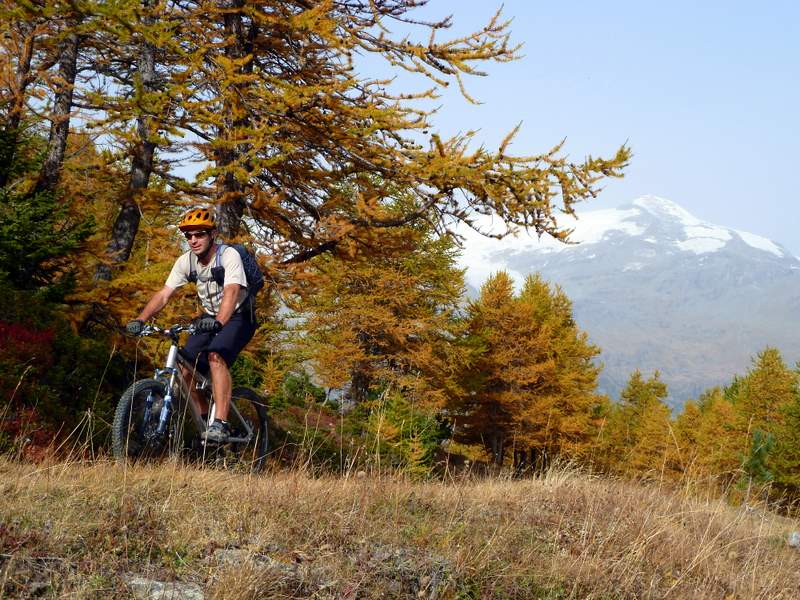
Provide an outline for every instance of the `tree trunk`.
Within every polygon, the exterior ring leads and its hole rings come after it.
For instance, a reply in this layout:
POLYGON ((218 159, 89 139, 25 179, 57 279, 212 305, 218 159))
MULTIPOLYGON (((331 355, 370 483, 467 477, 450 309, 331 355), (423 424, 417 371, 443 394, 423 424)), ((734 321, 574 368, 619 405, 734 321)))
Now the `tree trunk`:
POLYGON ((77 70, 77 62, 80 40, 77 33, 71 31, 66 36, 62 44, 59 56, 59 70, 58 77, 54 86, 55 93, 47 155, 44 162, 35 188, 35 192, 54 191, 58 183, 63 163, 70 123, 70 112, 72 108, 73 93, 77 70))
POLYGON ((366 368, 360 365, 357 365, 352 372, 351 381, 350 394, 352 401, 356 404, 360 404, 367 400, 370 386, 370 379, 366 371, 366 368))
POLYGON ((531 458, 531 466, 536 473, 543 473, 549 466, 549 456, 546 450, 542 448, 530 448, 531 458))
POLYGON ((531 463, 528 459, 528 451, 524 449, 522 450, 518 450, 514 449, 514 468, 516 475, 520 476, 530 469, 531 463))
POLYGON ((492 457, 494 465, 498 467, 502 467, 504 460, 505 441, 502 432, 496 432, 491 435, 491 443, 492 457))
MULTIPOLYGON (((120 211, 114 223, 110 240, 106 250, 110 264, 102 264, 98 266, 95 276, 96 280, 111 280, 113 267, 126 262, 130 256, 138 230, 141 216, 138 199, 142 192, 147 189, 153 169, 153 162, 156 145, 152 140, 153 118, 141 113, 137 119, 137 129, 138 141, 132 150, 129 184, 122 199, 120 211)), ((141 46, 138 63, 138 69, 144 93, 156 92, 157 84, 155 65, 155 46, 145 40, 141 46)), ((149 15, 144 18, 145 26, 154 23, 154 17, 149 15)), ((142 5, 147 10, 152 4, 152 0, 143 0, 142 5)))
MULTIPOLYGON (((216 227, 223 239, 228 240, 236 236, 238 232, 245 207, 244 188, 235 178, 232 173, 228 172, 223 174, 218 182, 220 195, 217 204, 216 227)), ((223 151, 218 154, 218 164, 225 166, 230 165, 234 160, 235 153, 228 151, 223 151)))
MULTIPOLYGON (((235 163, 245 148, 238 146, 221 148, 217 153, 217 163, 223 171, 218 180, 219 192, 217 204, 217 228, 224 239, 230 239, 238 233, 245 207, 245 188, 226 167, 235 163)), ((228 42, 224 49, 225 57, 235 60, 240 60, 252 51, 252 41, 257 31, 254 23, 246 33, 244 19, 241 10, 244 5, 243 0, 220 0, 218 5, 227 11, 223 14, 225 35, 228 42)), ((249 120, 245 117, 235 118, 226 119, 218 134, 220 139, 232 138, 235 130, 248 124, 249 120)), ((238 91, 224 100, 224 115, 236 115, 241 111, 237 105, 238 91)), ((252 61, 241 68, 248 73, 252 68, 252 61)), ((232 88, 239 88, 237 84, 232 88)))

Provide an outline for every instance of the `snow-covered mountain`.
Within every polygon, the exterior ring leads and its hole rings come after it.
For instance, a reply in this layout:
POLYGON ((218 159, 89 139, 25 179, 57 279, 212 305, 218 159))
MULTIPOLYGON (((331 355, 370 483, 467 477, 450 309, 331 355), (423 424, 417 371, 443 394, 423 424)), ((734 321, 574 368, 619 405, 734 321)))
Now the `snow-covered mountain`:
POLYGON ((525 234, 499 241, 468 234, 463 260, 470 286, 476 290, 489 274, 502 268, 521 281, 527 274, 539 271, 547 279, 560 285, 573 301, 576 321, 603 350, 601 389, 615 399, 635 367, 647 372, 658 369, 669 386, 671 403, 679 404, 710 386, 728 382, 734 374, 745 372, 756 353, 768 345, 779 347, 790 364, 800 359, 800 260, 779 244, 759 236, 701 221, 672 201, 648 195, 619 208, 584 212, 577 221, 563 223, 574 230, 571 238, 576 244, 566 245, 547 237, 540 240, 525 234))

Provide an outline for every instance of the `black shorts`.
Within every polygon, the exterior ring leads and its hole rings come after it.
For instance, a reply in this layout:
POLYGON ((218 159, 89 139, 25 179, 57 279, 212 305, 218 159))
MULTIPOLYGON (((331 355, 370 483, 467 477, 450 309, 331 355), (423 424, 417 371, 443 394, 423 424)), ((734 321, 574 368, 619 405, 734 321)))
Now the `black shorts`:
POLYGON ((181 350, 181 355, 193 365, 197 365, 197 370, 205 375, 209 373, 208 352, 215 352, 221 356, 230 368, 238 355, 252 338, 256 330, 256 326, 248 310, 241 313, 234 313, 229 320, 217 334, 203 333, 190 335, 185 346, 181 350))

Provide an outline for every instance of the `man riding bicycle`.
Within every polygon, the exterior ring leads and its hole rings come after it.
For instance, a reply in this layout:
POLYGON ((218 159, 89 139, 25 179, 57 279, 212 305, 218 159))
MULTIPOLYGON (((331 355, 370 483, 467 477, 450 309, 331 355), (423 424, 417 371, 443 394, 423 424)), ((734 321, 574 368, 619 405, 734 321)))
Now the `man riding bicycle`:
MULTIPOLYGON (((185 213, 179 225, 191 249, 177 259, 164 287, 153 295, 137 318, 127 324, 127 332, 136 335, 141 333, 144 323, 155 315, 165 306, 176 289, 191 281, 196 281, 197 294, 204 312, 197 320, 195 329, 183 349, 183 355, 203 373, 210 372, 215 403, 215 419, 202 435, 206 441, 223 444, 231 435, 227 420, 232 390, 230 367, 240 352, 253 337, 256 327, 247 287, 247 279, 240 254, 234 247, 226 246, 222 249, 213 236, 216 232, 214 215, 210 208, 193 208, 185 213), (220 284, 219 267, 224 268, 224 278, 220 284)), ((207 419, 209 407, 204 397, 192 385, 192 396, 201 414, 207 419)), ((192 381, 192 372, 181 366, 185 380, 192 381)))

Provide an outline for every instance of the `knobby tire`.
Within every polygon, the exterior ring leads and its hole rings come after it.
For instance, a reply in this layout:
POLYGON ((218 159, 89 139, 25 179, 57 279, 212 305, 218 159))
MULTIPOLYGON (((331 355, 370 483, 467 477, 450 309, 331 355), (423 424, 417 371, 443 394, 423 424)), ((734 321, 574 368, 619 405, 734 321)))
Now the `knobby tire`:
POLYGON ((143 422, 144 409, 149 392, 153 394, 155 408, 158 408, 166 393, 166 388, 163 382, 152 379, 145 379, 136 382, 123 393, 117 405, 112 426, 112 449, 115 458, 120 461, 159 458, 167 455, 176 441, 175 436, 176 432, 174 414, 168 426, 168 430, 162 443, 153 443, 153 440, 148 440, 148 435, 158 424, 158 410, 154 410, 147 424, 143 422))

